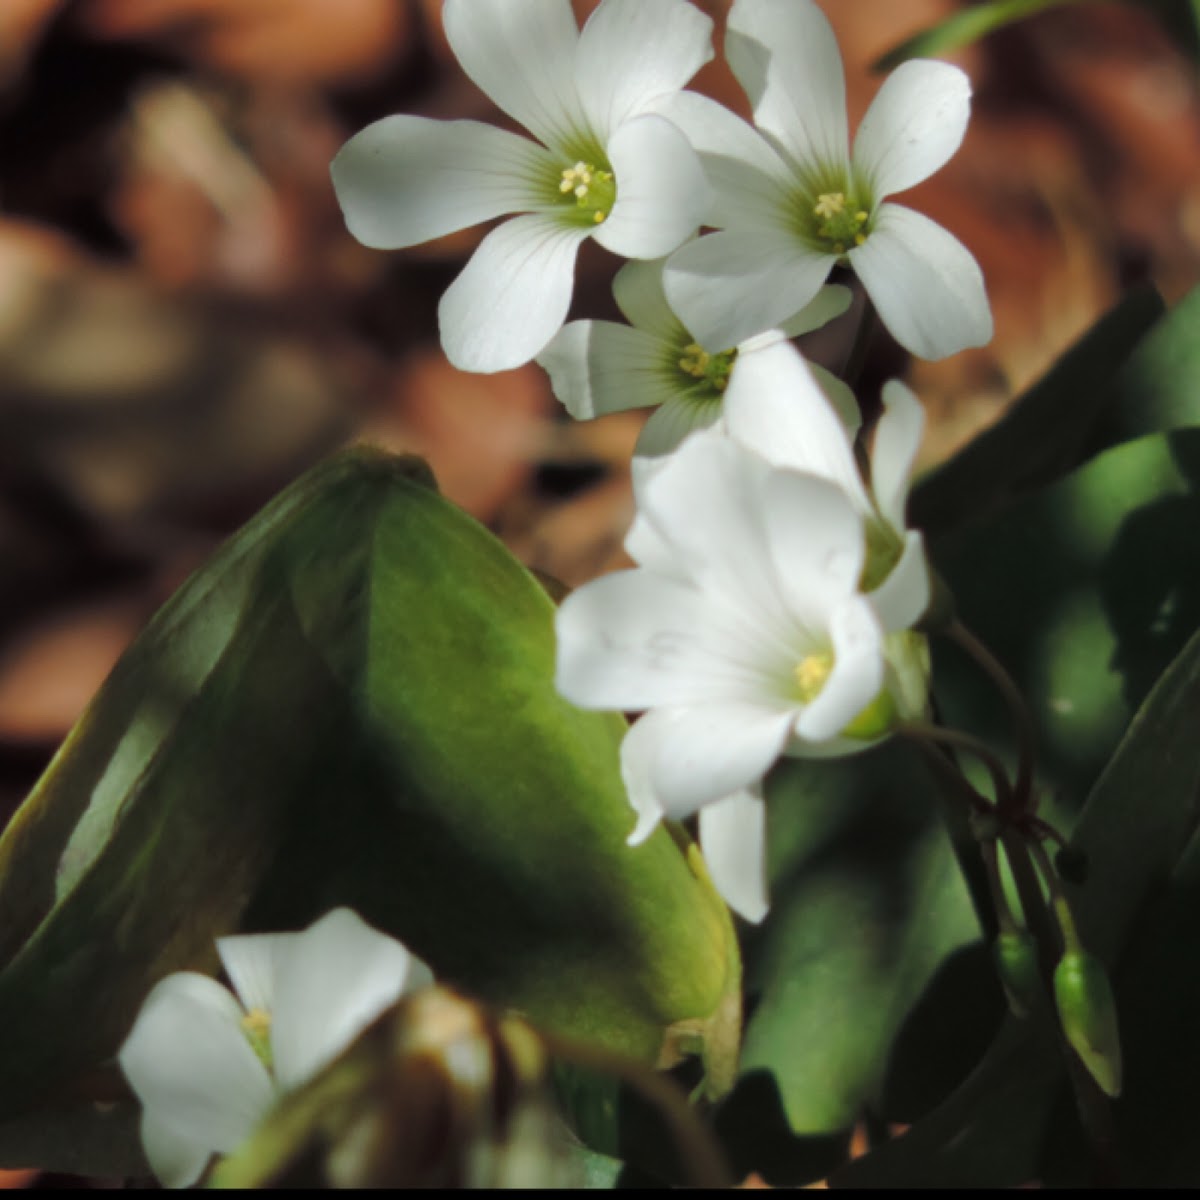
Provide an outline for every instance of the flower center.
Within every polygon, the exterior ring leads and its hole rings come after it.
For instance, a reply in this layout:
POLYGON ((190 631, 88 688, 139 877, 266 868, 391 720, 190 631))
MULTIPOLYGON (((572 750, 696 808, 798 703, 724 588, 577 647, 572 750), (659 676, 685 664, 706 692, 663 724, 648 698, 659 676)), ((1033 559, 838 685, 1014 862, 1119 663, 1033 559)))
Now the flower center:
POLYGON ((793 676, 800 699, 806 704, 812 702, 820 693, 832 672, 834 664, 833 654, 826 652, 807 655, 793 670, 793 676))
POLYGON ((734 349, 713 354, 706 351, 694 341, 683 348, 682 355, 678 361, 678 367, 685 375, 705 383, 715 392, 719 394, 726 390, 738 351, 734 349))
POLYGON ((842 191, 821 192, 812 207, 812 233, 816 240, 833 253, 842 255, 851 247, 865 243, 868 233, 869 212, 859 205, 855 197, 842 191))
POLYGON ((605 220, 616 198, 616 186, 613 172, 597 168, 594 164, 580 160, 562 171, 559 186, 560 194, 584 213, 592 224, 600 224, 605 220))
POLYGON ((241 1029, 255 1054, 269 1070, 273 1067, 273 1055, 270 1038, 270 1031, 272 1019, 270 1013, 260 1008, 250 1009, 241 1020, 241 1029))

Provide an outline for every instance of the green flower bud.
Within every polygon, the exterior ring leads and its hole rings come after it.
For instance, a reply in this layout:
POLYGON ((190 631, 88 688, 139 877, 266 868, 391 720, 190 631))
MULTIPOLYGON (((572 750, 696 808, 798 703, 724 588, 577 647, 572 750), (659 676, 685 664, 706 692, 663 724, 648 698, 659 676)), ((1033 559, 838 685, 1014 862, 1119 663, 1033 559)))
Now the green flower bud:
POLYGON ((1109 1096, 1116 1097, 1121 1092, 1122 1061, 1115 1002, 1106 971, 1098 959, 1084 950, 1072 950, 1064 954, 1054 973, 1054 988, 1057 1007, 1065 1036, 1101 1089, 1109 1096))
POLYGON ((1023 929, 1002 931, 993 943, 992 951, 997 973, 1004 990, 1009 1009, 1014 1016, 1020 1019, 1027 1019, 1038 1003, 1042 988, 1039 972, 1037 946, 1031 935, 1023 929))

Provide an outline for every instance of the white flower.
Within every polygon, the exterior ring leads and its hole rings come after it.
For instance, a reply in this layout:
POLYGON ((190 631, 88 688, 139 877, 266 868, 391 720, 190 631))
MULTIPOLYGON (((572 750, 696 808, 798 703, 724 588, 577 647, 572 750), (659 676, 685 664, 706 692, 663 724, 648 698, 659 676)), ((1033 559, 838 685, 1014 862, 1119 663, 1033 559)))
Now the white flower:
POLYGON ((858 275, 886 327, 901 345, 922 358, 935 359, 990 341, 993 324, 979 267, 964 246, 934 221, 884 198, 916 185, 944 165, 961 143, 969 116, 970 85, 964 73, 951 65, 930 61, 908 61, 890 75, 871 104, 850 153, 841 56, 829 23, 812 0, 735 0, 728 21, 725 56, 752 103, 757 131, 715 102, 689 92, 664 99, 658 108, 689 135, 703 162, 716 198, 706 222, 721 230, 680 248, 668 262, 664 285, 673 307, 708 350, 780 325, 810 301, 837 262, 846 261, 858 275))
MULTIPOLYGON (((728 435, 775 466, 812 473, 837 484, 863 518, 867 552, 860 588, 876 603, 892 610, 897 606, 915 620, 926 610, 931 596, 928 566, 921 534, 906 528, 905 512, 911 469, 923 435, 924 413, 919 401, 907 386, 894 380, 883 385, 883 414, 876 427, 870 466, 870 488, 864 482, 853 450, 853 433, 832 405, 811 366, 789 342, 778 342, 757 347, 744 355, 726 393, 723 427, 728 435)), ((645 529, 632 530, 635 541, 645 529)))
POLYGON ((711 56, 711 20, 684 0, 603 0, 580 32, 568 0, 446 0, 443 11, 446 36, 465 71, 490 98, 543 144, 476 121, 438 121, 403 115, 378 120, 349 141, 332 163, 333 182, 351 232, 369 247, 398 248, 417 244, 509 213, 525 213, 491 231, 441 301, 439 315, 443 346, 451 362, 466 371, 491 372, 520 366, 541 351, 561 326, 570 305, 577 249, 588 236, 621 257, 646 259, 664 256, 696 232, 709 199, 702 169, 686 138, 668 120, 647 111, 652 102, 682 87, 711 56))
MULTIPOLYGON (((784 339, 812 331, 845 312, 850 302, 849 290, 836 285, 825 287, 787 326, 733 348, 712 354, 702 349, 671 309, 662 286, 663 259, 628 263, 616 274, 612 287, 617 305, 631 324, 589 320, 568 323, 536 359, 549 375, 554 393, 574 418, 584 420, 634 408, 659 407, 641 431, 635 453, 642 456, 663 455, 676 448, 688 433, 710 426, 720 418, 725 391, 737 373, 738 355, 760 342, 784 339)), ((859 414, 855 400, 847 386, 827 372, 820 372, 820 381, 848 424, 857 424, 859 414)))
POLYGON ((904 636, 917 616, 900 594, 882 604, 859 593, 867 547, 863 516, 837 484, 809 473, 775 467, 716 428, 692 435, 673 455, 640 472, 638 533, 625 543, 640 567, 599 578, 569 596, 558 611, 557 687, 572 702, 587 708, 648 711, 628 732, 622 746, 622 768, 630 798, 641 819, 630 841, 643 839, 663 815, 679 818, 700 810, 701 839, 717 886, 733 908, 755 921, 766 911, 762 778, 780 755, 829 755, 855 752, 887 735, 897 717, 912 716, 913 689, 896 686, 889 656, 902 648, 890 635, 904 636))
POLYGON ((200 1176, 212 1155, 233 1152, 255 1129, 281 1092, 298 1087, 336 1057, 369 1023, 408 990, 429 981, 429 971, 399 943, 369 927, 352 911, 339 907, 301 933, 218 938, 217 949, 237 997, 211 978, 191 971, 168 975, 153 988, 119 1054, 120 1065, 143 1106, 141 1133, 146 1156, 157 1177, 167 1186, 186 1187, 200 1176))

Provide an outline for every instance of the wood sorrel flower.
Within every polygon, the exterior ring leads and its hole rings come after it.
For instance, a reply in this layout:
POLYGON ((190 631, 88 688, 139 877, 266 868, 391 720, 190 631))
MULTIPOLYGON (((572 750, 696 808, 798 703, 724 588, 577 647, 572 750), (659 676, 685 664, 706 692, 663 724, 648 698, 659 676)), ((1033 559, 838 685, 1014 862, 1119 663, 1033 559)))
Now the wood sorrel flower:
MULTIPOLYGON (((613 279, 615 302, 631 324, 588 320, 565 325, 536 360, 549 374, 554 393, 574 418, 584 420, 634 408, 657 407, 640 434, 635 453, 644 456, 662 455, 676 448, 688 433, 710 426, 720 418, 725 393, 736 373, 739 354, 760 340, 780 340, 812 331, 845 312, 850 302, 849 290, 835 285, 825 287, 786 327, 716 354, 703 350, 670 308, 662 284, 663 260, 626 263, 613 279)), ((848 388, 828 372, 821 372, 818 379, 847 421, 858 421, 857 405, 848 388)))
POLYGON ((716 198, 705 222, 721 230, 682 247, 668 261, 664 284, 673 308, 709 351, 782 324, 811 300, 835 264, 843 261, 855 270, 889 331, 901 345, 922 358, 937 359, 990 341, 993 322, 978 264, 962 244, 934 221, 884 198, 914 186, 944 165, 961 143, 969 115, 970 85, 963 71, 932 60, 906 62, 888 77, 869 108, 850 152, 841 57, 831 26, 812 0, 736 0, 729 16, 725 50, 731 67, 752 102, 757 130, 713 101, 689 92, 663 99, 658 108, 688 134, 699 153, 716 198))
POLYGON ((447 37, 464 70, 488 96, 543 144, 475 121, 438 121, 403 115, 378 120, 350 140, 331 164, 334 185, 352 234, 367 245, 384 249, 411 246, 505 214, 523 214, 491 231, 439 303, 442 344, 452 363, 467 371, 490 372, 517 367, 540 352, 563 324, 569 306, 578 247, 588 237, 626 258, 651 259, 668 254, 696 231, 709 200, 700 164, 684 135, 664 117, 647 112, 651 102, 681 88, 712 55, 710 19, 684 0, 603 0, 580 32, 568 0, 446 0, 443 12, 447 37))
POLYGON ((837 484, 813 474, 778 468, 715 428, 690 436, 674 454, 642 470, 638 490, 639 524, 626 545, 640 566, 592 581, 568 597, 558 612, 557 687, 572 702, 588 708, 649 711, 628 732, 622 746, 622 772, 639 820, 631 841, 645 837, 663 815, 679 818, 700 810, 701 841, 716 885, 734 909, 755 920, 766 912, 761 779, 781 754, 829 756, 854 752, 886 736, 897 719, 914 715, 914 688, 898 684, 891 655, 912 650, 896 641, 918 615, 904 606, 904 595, 869 600, 859 592, 868 547, 862 514, 837 484))
POLYGON ((372 929, 349 909, 335 909, 301 933, 238 936, 218 939, 217 949, 237 997, 208 976, 192 972, 170 974, 153 988, 118 1056, 120 1065, 143 1106, 141 1133, 145 1154, 157 1177, 167 1186, 184 1187, 196 1181, 214 1153, 229 1153, 250 1135, 280 1093, 299 1086, 331 1061, 374 1019, 408 990, 429 981, 429 972, 400 943, 372 929))

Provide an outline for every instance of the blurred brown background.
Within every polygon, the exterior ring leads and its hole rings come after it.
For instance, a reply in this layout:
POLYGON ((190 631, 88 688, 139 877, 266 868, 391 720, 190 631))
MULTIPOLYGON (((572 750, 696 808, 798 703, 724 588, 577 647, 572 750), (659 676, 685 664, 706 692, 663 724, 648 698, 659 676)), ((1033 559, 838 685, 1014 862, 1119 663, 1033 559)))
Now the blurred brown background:
MULTIPOLYGON (((346 234, 329 184, 328 163, 344 139, 371 120, 395 111, 501 120, 457 68, 440 32, 439 0, 0 0, 0 818, 19 800, 125 645, 191 569, 281 486, 335 447, 358 438, 428 456, 446 494, 498 532, 524 561, 574 585, 621 561, 620 542, 630 517, 627 462, 643 417, 630 413, 585 426, 567 422, 536 366, 488 378, 455 373, 438 351, 435 303, 482 234, 478 229, 409 251, 384 254, 363 249, 346 234)), ((1006 30, 956 56, 975 82, 975 115, 963 149, 945 170, 904 199, 952 229, 976 254, 987 278, 998 331, 992 346, 935 365, 910 363, 884 338, 867 366, 869 388, 895 373, 909 376, 931 413, 925 461, 940 458, 994 416, 1128 286, 1151 279, 1170 302, 1200 279, 1200 123, 1194 65, 1148 6, 1096 3, 1065 7, 1006 30)), ((904 37, 956 11, 956 0, 823 0, 845 50, 854 122, 880 83, 867 64, 904 37)), ((581 261, 576 313, 612 315, 608 283, 618 262, 589 244, 581 261)), ((809 351, 835 369, 844 361, 854 329, 847 320, 817 336, 809 351)), ((744 100, 723 65, 711 63, 695 84, 745 113, 744 100)), ((720 23, 725 0, 702 4, 720 23)))

